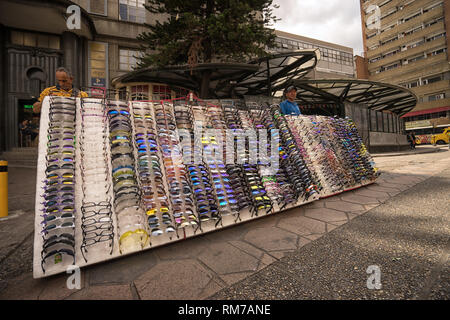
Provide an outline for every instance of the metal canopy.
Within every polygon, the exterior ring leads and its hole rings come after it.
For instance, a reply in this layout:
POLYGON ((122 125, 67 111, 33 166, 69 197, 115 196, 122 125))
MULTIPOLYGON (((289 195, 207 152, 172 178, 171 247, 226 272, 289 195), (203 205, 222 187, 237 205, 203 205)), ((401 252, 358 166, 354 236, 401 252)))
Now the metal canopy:
POLYGON ((366 105, 368 109, 381 111, 387 110, 401 116, 412 110, 417 105, 417 97, 413 92, 403 87, 389 84, 365 80, 347 79, 328 79, 324 80, 293 80, 293 84, 298 88, 297 97, 302 103, 311 104, 342 103, 347 102, 366 105))
POLYGON ((314 69, 319 58, 319 54, 318 50, 298 50, 300 51, 272 55, 245 63, 211 63, 199 64, 192 68, 188 65, 176 66, 171 66, 163 68, 147 68, 131 72, 117 78, 112 81, 114 85, 120 83, 145 82, 153 82, 182 87, 196 92, 200 91, 202 75, 203 71, 211 71, 210 90, 211 98, 223 98, 242 97, 245 95, 268 95, 270 96, 283 89, 285 85, 295 79, 298 79, 306 75, 310 70, 314 69))

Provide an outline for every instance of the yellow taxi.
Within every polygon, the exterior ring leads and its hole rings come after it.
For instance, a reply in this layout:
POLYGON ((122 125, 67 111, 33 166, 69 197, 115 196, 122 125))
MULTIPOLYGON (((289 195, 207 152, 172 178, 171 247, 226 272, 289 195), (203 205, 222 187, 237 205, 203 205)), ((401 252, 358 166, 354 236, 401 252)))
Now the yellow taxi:
POLYGON ((431 143, 434 145, 438 144, 441 145, 445 144, 449 144, 450 136, 450 127, 447 127, 442 134, 433 135, 431 139, 431 143))

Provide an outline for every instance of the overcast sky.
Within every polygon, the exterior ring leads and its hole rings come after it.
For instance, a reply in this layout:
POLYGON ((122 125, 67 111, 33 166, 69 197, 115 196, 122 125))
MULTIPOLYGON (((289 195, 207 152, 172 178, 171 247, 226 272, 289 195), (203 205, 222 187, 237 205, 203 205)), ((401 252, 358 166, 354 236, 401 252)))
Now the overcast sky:
POLYGON ((354 54, 361 55, 363 50, 362 37, 362 32, 359 0, 274 0, 274 4, 279 4, 280 8, 274 10, 274 15, 278 18, 283 19, 274 25, 275 29, 337 44, 354 48, 354 54))

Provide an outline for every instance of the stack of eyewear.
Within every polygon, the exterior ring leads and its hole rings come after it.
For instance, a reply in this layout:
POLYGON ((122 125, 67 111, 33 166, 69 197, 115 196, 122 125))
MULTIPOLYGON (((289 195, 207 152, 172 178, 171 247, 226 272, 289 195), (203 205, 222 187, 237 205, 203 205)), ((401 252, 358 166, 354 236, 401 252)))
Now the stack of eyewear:
POLYGON ((348 118, 343 119, 337 118, 333 118, 335 136, 340 139, 343 147, 342 149, 346 151, 346 155, 344 157, 352 168, 356 171, 355 175, 355 180, 360 183, 367 181, 375 180, 379 175, 373 159, 367 150, 362 140, 361 136, 359 136, 356 126, 352 120, 348 118))
MULTIPOLYGON (((81 155, 81 166, 82 188, 83 196, 81 209, 82 215, 81 219, 82 239, 81 251, 85 260, 87 260, 88 247, 95 246, 102 244, 108 247, 102 246, 96 250, 106 251, 109 246, 111 255, 114 247, 114 229, 111 200, 111 188, 109 160, 109 145, 107 131, 107 116, 103 101, 102 99, 81 98, 81 135, 79 140, 81 155)), ((117 143, 113 146, 117 147, 117 143)))
MULTIPOLYGON (((215 142, 215 137, 209 137, 202 131, 207 128, 207 124, 206 110, 205 106, 198 104, 191 107, 194 124, 194 146, 197 157, 194 157, 194 164, 187 166, 190 181, 192 185, 196 208, 200 222, 200 227, 203 231, 202 225, 209 221, 215 221, 216 226, 223 221, 222 219, 218 204, 219 200, 214 187, 213 179, 217 179, 215 181, 222 181, 221 176, 227 172, 222 168, 215 165, 215 160, 213 157, 213 149, 211 139, 215 142), (198 150, 202 158, 198 158, 198 150)), ((221 186, 219 182, 218 185, 221 186)))
POLYGON ((207 127, 212 128, 216 135, 217 136, 206 136, 205 138, 210 141, 205 141, 204 150, 212 177, 215 193, 216 193, 219 207, 219 212, 221 216, 234 215, 237 219, 239 216, 239 207, 235 189, 241 186, 234 184, 230 178, 225 166, 226 154, 226 150, 224 142, 227 132, 226 133, 227 126, 224 120, 224 115, 221 107, 209 104, 206 107, 206 113, 208 117, 207 127))
POLYGON ((162 152, 162 158, 164 165, 166 179, 168 187, 168 194, 170 201, 170 211, 172 215, 168 213, 163 213, 163 223, 166 224, 166 232, 176 232, 179 237, 178 230, 190 226, 194 227, 198 225, 198 220, 194 212, 194 201, 192 197, 192 190, 187 178, 187 174, 183 160, 180 140, 176 130, 177 128, 174 116, 173 104, 162 102, 154 105, 158 142, 162 152))
POLYGON ((141 191, 138 184, 135 168, 135 156, 133 138, 133 131, 132 124, 130 120, 130 111, 128 105, 121 101, 117 101, 107 100, 107 110, 109 121, 109 132, 111 155, 114 198, 114 209, 117 219, 117 224, 119 239, 119 248, 122 253, 143 249, 146 245, 149 237, 145 219, 145 212, 141 205, 141 191))
POLYGON ((271 110, 276 126, 279 128, 282 142, 287 152, 286 162, 290 163, 290 167, 286 166, 286 170, 297 193, 306 201, 312 199, 318 199, 320 190, 319 189, 318 182, 314 180, 314 176, 308 168, 299 151, 299 146, 296 145, 295 139, 288 125, 286 118, 281 113, 279 105, 271 105, 271 110))
MULTIPOLYGON (((263 174, 264 170, 264 167, 260 165, 260 171, 265 189, 267 190, 267 194, 273 202, 277 203, 281 210, 285 208, 290 204, 296 203, 298 198, 289 180, 285 170, 286 166, 291 165, 285 162, 286 157, 283 146, 279 143, 275 151, 274 152, 279 161, 276 172, 270 172, 273 174, 267 175, 263 174)), ((259 130, 263 130, 264 129, 268 131, 267 137, 268 135, 271 139, 279 139, 279 132, 276 128, 271 115, 270 110, 266 108, 261 110, 259 109, 252 110, 250 112, 254 126, 259 130)), ((268 154, 273 158, 272 145, 268 140, 267 146, 269 150, 268 154)), ((269 163, 268 159, 264 163, 269 163)))
POLYGON ((339 173, 340 169, 337 167, 333 152, 327 147, 328 141, 323 139, 322 135, 316 133, 313 122, 311 117, 304 116, 295 117, 291 116, 286 117, 287 122, 302 155, 307 155, 307 162, 308 168, 312 168, 314 171, 316 179, 322 188, 322 192, 325 194, 332 194, 344 190, 343 177, 339 177, 339 173), (308 140, 308 144, 304 142, 308 140))
POLYGON ((55 264, 62 263, 67 264, 63 256, 69 256, 73 258, 73 264, 75 264, 75 167, 76 102, 75 98, 50 96, 49 119, 47 140, 46 165, 43 197, 45 201, 41 203, 43 207, 41 214, 41 232, 43 240, 41 255, 41 268, 45 274, 45 266, 49 259, 53 258, 55 264))
MULTIPOLYGON (((245 149, 245 153, 237 155, 242 163, 246 183, 249 187, 250 191, 249 195, 253 205, 254 210, 251 214, 257 216, 262 209, 268 214, 273 212, 273 205, 271 199, 267 196, 267 192, 263 184, 262 179, 259 173, 257 153, 258 147, 258 140, 256 134, 249 134, 247 147, 245 149)), ((238 122, 242 128, 249 128, 254 129, 249 113, 245 110, 238 110, 237 113, 238 122)))
POLYGON ((138 151, 137 158, 138 177, 141 193, 141 200, 146 212, 148 225, 150 232, 150 237, 157 237, 167 233, 172 234, 175 230, 169 213, 170 209, 165 186, 163 179, 163 173, 159 153, 159 147, 152 108, 152 104, 145 102, 132 102, 133 120, 135 130, 134 135, 134 141, 138 151))
MULTIPOLYGON (((235 221, 241 220, 239 212, 246 208, 253 210, 256 210, 253 205, 250 194, 251 192, 251 187, 248 183, 245 177, 245 172, 242 163, 245 159, 246 154, 245 150, 235 148, 237 142, 234 136, 230 135, 226 137, 228 139, 232 138, 233 140, 228 142, 228 145, 232 145, 233 147, 237 152, 232 151, 235 156, 231 159, 233 164, 229 164, 228 159, 227 162, 226 169, 228 176, 229 182, 234 188, 234 193, 238 208, 238 213, 235 221)), ((241 124, 240 125, 238 114, 233 102, 232 101, 228 104, 224 103, 222 105, 224 118, 228 129, 235 133, 243 132, 241 124)))

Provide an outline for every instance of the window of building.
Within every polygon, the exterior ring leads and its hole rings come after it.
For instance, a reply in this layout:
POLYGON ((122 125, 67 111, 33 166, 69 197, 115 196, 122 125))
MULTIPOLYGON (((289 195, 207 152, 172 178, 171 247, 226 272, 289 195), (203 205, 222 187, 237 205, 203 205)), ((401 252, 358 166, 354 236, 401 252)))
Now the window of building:
POLYGON ((94 14, 102 15, 107 16, 107 0, 89 0, 88 3, 88 12, 94 14))
POLYGON ((430 42, 440 38, 443 37, 447 36, 446 35, 446 33, 444 32, 442 33, 440 33, 436 35, 431 36, 426 38, 426 42, 430 42))
POLYGON ((440 22, 443 22, 444 21, 444 17, 443 16, 426 22, 424 24, 425 28, 429 27, 440 22))
POLYGON ((165 85, 153 85, 153 94, 152 99, 155 100, 164 100, 171 99, 171 90, 169 86, 165 85))
POLYGON ((441 74, 442 75, 437 75, 430 77, 427 78, 423 80, 423 84, 425 85, 430 84, 441 81, 442 79, 443 81, 443 75, 441 74))
POLYGON ((138 100, 149 100, 149 85, 137 85, 135 86, 131 86, 131 100, 135 101, 138 100))
POLYGON ((422 54, 421 54, 417 56, 409 59, 408 58, 406 62, 409 63, 415 62, 421 60, 425 58, 426 57, 422 54))
POLYGON ((403 18, 403 23, 404 23, 410 20, 415 18, 416 17, 420 16, 422 13, 422 12, 420 9, 419 11, 407 17, 403 18))
POLYGON ((140 23, 145 23, 145 16, 146 10, 144 6, 146 0, 119 0, 119 16, 120 20, 125 21, 140 23))
POLYGON ((428 96, 428 100, 429 102, 445 99, 445 93, 439 93, 437 94, 436 94, 428 96))
POLYGON ((119 66, 120 70, 128 71, 132 71, 136 67, 140 57, 144 56, 143 55, 142 51, 130 49, 120 49, 119 52, 120 60, 120 64, 119 66))
POLYGON ((429 57, 437 55, 443 53, 444 53, 448 50, 445 48, 440 48, 442 49, 435 50, 431 52, 427 53, 428 58, 429 57))
POLYGON ((57 36, 36 33, 16 31, 11 31, 10 38, 12 44, 16 45, 34 47, 45 48, 59 50, 60 48, 60 38, 57 36))
POLYGON ((187 97, 190 92, 190 91, 184 88, 176 87, 172 89, 175 93, 175 98, 180 98, 187 97))
POLYGON ((443 2, 441 1, 437 3, 435 3, 433 4, 425 8, 424 8, 423 12, 426 13, 430 11, 439 7, 443 6, 443 2))

